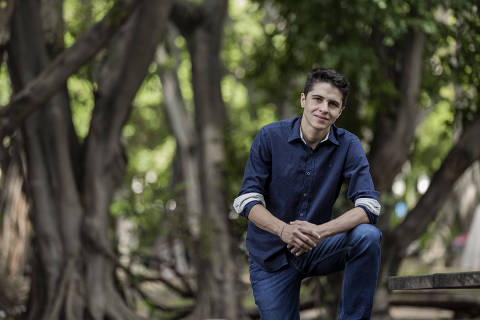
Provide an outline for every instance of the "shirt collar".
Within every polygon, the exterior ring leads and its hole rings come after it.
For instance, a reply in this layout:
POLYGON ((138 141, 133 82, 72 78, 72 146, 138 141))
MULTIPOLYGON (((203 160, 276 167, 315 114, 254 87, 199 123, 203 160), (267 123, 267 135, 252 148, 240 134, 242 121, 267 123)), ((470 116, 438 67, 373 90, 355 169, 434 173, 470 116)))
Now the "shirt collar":
MULTIPOLYGON (((300 128, 301 120, 301 116, 295 119, 287 142, 291 142, 297 139, 301 140, 302 142, 306 144, 305 140, 304 139, 300 128)), ((335 145, 339 145, 339 141, 337 140, 335 132, 336 130, 336 126, 332 125, 329 132, 328 131, 327 136, 319 143, 322 143, 328 140, 335 144, 335 145)))
MULTIPOLYGON (((303 135, 301 129, 302 128, 299 128, 299 132, 301 140, 306 144, 307 144, 304 138, 303 139, 303 135)), ((328 140, 330 134, 330 130, 322 141, 320 141, 320 143, 325 142, 327 140, 328 140)))

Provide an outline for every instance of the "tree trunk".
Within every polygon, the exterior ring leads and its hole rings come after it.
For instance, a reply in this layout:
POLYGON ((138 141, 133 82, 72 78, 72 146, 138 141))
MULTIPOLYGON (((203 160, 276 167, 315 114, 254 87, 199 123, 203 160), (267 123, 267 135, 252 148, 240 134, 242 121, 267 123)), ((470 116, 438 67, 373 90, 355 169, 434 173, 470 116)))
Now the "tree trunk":
MULTIPOLYGON (((374 139, 369 156, 369 159, 372 170, 372 177, 376 188, 381 191, 390 191, 394 178, 400 171, 403 165, 409 156, 411 146, 414 140, 416 128, 418 124, 418 96, 421 85, 421 80, 423 60, 423 55, 425 44, 425 35, 422 31, 416 30, 411 30, 405 40, 404 59, 402 62, 402 72, 400 78, 399 90, 400 98, 399 102, 393 101, 386 101, 384 109, 378 111, 376 119, 376 125, 374 139)), ((385 74, 394 74, 393 70, 385 74)))
MULTIPOLYGON (((135 313, 127 308, 116 288, 114 279, 116 258, 112 252, 109 235, 109 207, 114 191, 122 176, 125 163, 120 143, 122 127, 129 114, 133 98, 142 82, 161 36, 170 5, 169 1, 159 2, 142 1, 136 13, 122 31, 122 37, 111 50, 101 79, 89 135, 83 158, 85 166, 80 168, 79 147, 73 127, 66 91, 59 91, 48 103, 45 95, 38 101, 47 102, 42 111, 31 114, 27 119, 23 128, 27 161, 28 190, 32 200, 32 221, 35 232, 31 290, 28 309, 28 319, 138 319, 135 313)), ((37 0, 18 2, 14 16, 14 24, 9 51, 9 70, 16 93, 26 87, 47 65, 49 58, 43 36, 37 0)), ((51 93, 59 89, 49 87, 51 93)))
MULTIPOLYGON (((161 50, 157 56, 157 61, 159 64, 159 73, 162 83, 165 108, 165 112, 177 142, 183 180, 185 186, 186 214, 189 230, 195 241, 199 241, 202 208, 199 176, 197 142, 198 137, 195 136, 194 125, 193 119, 189 116, 181 93, 180 86, 177 74, 177 62, 175 62, 174 67, 165 66, 166 54, 165 50, 161 50)), ((175 45, 172 41, 168 41, 168 47, 172 52, 175 45)), ((173 59, 177 60, 178 54, 172 53, 173 59)))
POLYGON ((463 269, 474 270, 480 270, 480 239, 478 235, 480 231, 480 205, 478 205, 474 212, 474 218, 468 233, 468 239, 463 252, 461 261, 461 265, 463 269))
POLYGON ((200 6, 184 2, 177 3, 172 12, 172 18, 186 39, 192 62, 192 77, 195 107, 195 127, 198 137, 202 211, 200 259, 197 263, 197 272, 198 292, 196 305, 191 319, 217 318, 240 319, 240 301, 237 288, 237 272, 232 251, 234 250, 229 229, 227 204, 225 192, 226 182, 224 168, 226 157, 223 132, 226 126, 226 113, 220 89, 221 74, 220 52, 223 33, 223 27, 228 5, 227 0, 207 0, 200 6))
MULTIPOLYGON (((166 117, 176 139, 177 145, 177 151, 175 164, 175 168, 178 173, 175 184, 180 183, 183 187, 180 195, 182 204, 185 210, 181 212, 181 219, 187 222, 186 225, 181 227, 188 236, 182 239, 181 246, 186 250, 191 261, 199 261, 200 235, 202 219, 201 215, 203 206, 202 204, 199 167, 198 138, 195 134, 193 117, 188 114, 183 97, 181 93, 179 80, 177 75, 179 55, 173 42, 175 34, 172 27, 167 36, 168 40, 165 47, 159 48, 157 55, 158 73, 162 82, 164 106, 166 117), (170 59, 174 60, 173 65, 167 62, 168 54, 164 48, 168 48, 170 59)), ((188 274, 194 274, 192 271, 188 274)), ((194 268, 187 268, 191 270, 194 268)))
POLYGON ((82 194, 85 200, 85 218, 83 226, 83 233, 89 244, 85 251, 86 258, 89 263, 86 267, 86 284, 89 292, 88 301, 93 319, 102 319, 106 314, 116 319, 134 318, 132 312, 127 309, 116 290, 113 280, 114 263, 111 258, 113 254, 110 244, 111 240, 108 236, 109 216, 109 209, 115 189, 123 177, 126 161, 121 140, 123 126, 128 118, 132 107, 131 103, 147 72, 157 46, 165 29, 166 19, 171 3, 170 1, 143 1, 132 19, 120 33, 110 49, 107 60, 100 72, 99 85, 89 133, 86 142, 85 165, 82 186, 82 194))

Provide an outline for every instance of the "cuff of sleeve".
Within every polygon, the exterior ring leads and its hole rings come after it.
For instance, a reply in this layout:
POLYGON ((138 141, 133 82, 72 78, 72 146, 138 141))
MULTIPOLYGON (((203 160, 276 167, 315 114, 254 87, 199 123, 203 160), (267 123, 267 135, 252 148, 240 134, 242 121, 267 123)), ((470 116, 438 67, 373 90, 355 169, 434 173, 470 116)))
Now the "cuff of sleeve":
POLYGON ((251 210, 254 205, 259 204, 263 205, 264 204, 260 201, 254 200, 255 201, 250 201, 250 202, 246 204, 243 210, 240 215, 248 219, 248 216, 251 210))
POLYGON ((369 220, 370 224, 374 225, 376 224, 378 219, 378 215, 373 214, 370 210, 368 210, 366 206, 360 205, 355 206, 361 208, 365 211, 365 212, 369 220))

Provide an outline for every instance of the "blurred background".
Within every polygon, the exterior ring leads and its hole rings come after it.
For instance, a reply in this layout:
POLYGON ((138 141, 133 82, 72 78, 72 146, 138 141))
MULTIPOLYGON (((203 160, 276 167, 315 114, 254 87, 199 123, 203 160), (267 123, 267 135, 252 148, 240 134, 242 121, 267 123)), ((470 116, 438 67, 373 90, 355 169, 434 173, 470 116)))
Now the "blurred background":
MULTIPOLYGON (((388 276, 480 269, 480 72, 480 22, 478 1, 400 0, 316 1, 196 0, 0 0, 0 319, 205 319, 259 319, 249 285, 247 252, 244 243, 247 221, 233 212, 232 203, 239 189, 251 142, 262 125, 301 114, 299 99, 307 73, 314 67, 333 67, 350 79, 351 89, 346 108, 337 124, 359 136, 369 159, 375 186, 381 193, 383 209, 378 225, 383 233, 382 269, 374 306, 374 319, 455 319, 452 308, 440 308, 434 294, 401 296, 386 289, 388 276), (424 308, 415 308, 414 300, 426 302, 424 308)), ((335 319, 342 274, 305 280, 301 292, 302 319, 335 319)), ((335 205, 337 214, 352 205, 343 192, 335 205)), ((470 290, 474 308, 480 309, 480 292, 470 290)), ((445 299, 451 302, 459 292, 449 292, 445 299)))

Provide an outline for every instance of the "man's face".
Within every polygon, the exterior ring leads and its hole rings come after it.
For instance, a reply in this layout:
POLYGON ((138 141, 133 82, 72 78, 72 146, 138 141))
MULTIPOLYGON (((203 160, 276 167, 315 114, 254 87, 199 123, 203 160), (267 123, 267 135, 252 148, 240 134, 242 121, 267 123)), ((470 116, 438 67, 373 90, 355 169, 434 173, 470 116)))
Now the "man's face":
POLYGON ((303 92, 301 95, 301 105, 304 110, 303 115, 305 119, 305 125, 316 131, 322 131, 326 133, 335 122, 341 114, 344 108, 342 105, 342 94, 340 90, 327 82, 318 82, 313 85, 312 91, 308 92, 307 97, 303 92))

